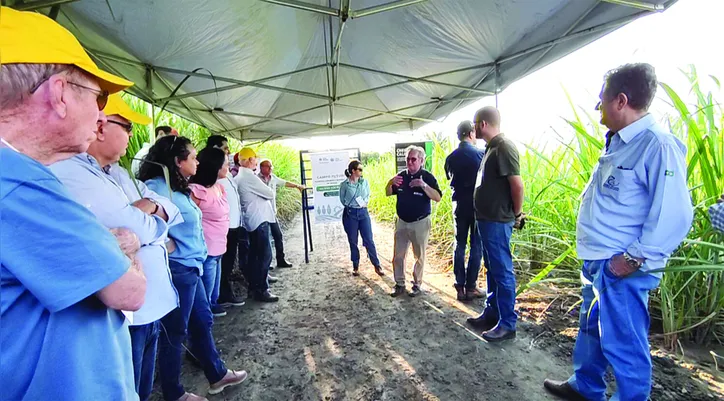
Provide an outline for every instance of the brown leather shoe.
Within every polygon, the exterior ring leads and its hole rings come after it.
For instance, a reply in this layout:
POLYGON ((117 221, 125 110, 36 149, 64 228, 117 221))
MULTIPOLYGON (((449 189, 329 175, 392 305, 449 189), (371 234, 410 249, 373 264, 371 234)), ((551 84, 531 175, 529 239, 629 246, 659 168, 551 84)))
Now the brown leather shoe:
POLYGON ((544 388, 551 394, 569 401, 589 401, 579 393, 566 381, 555 381, 547 379, 544 382, 544 388))
POLYGON ((487 298, 487 293, 477 288, 467 288, 466 291, 467 299, 470 300, 474 299, 487 298))
POLYGON ((457 294, 457 300, 460 301, 466 301, 467 299, 467 297, 465 292, 465 288, 461 286, 455 285, 456 290, 457 294))
POLYGON ((227 370, 227 372, 223 379, 211 385, 208 393, 213 395, 221 393, 226 387, 237 385, 243 382, 248 376, 247 372, 243 370, 239 371, 227 370))

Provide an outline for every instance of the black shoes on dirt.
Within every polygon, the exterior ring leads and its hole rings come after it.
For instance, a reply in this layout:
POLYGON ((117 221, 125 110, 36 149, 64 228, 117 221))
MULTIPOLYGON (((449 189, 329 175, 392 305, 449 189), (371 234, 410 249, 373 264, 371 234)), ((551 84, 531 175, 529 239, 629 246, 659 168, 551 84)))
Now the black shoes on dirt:
POLYGON ((409 297, 415 297, 421 294, 422 293, 421 288, 417 285, 413 285, 410 292, 408 294, 409 297))
POLYGON ((588 400, 579 393, 566 381, 555 381, 547 379, 544 382, 544 388, 551 394, 561 398, 565 400, 572 401, 586 401, 588 400))
POLYGON ((491 342, 499 342, 516 338, 516 330, 510 330, 503 328, 498 325, 495 329, 489 331, 483 332, 482 336, 486 341, 491 342))
POLYGON ((274 295, 269 291, 268 290, 263 292, 258 292, 253 295, 254 299, 261 302, 272 303, 270 302, 275 302, 279 301, 279 297, 274 295))
POLYGON ((393 297, 398 297, 404 294, 405 294, 405 287, 403 286, 395 285, 394 290, 394 292, 390 294, 393 297))
POLYGON ((293 266, 293 265, 289 263, 285 260, 282 259, 282 261, 277 263, 277 268, 292 268, 293 266))

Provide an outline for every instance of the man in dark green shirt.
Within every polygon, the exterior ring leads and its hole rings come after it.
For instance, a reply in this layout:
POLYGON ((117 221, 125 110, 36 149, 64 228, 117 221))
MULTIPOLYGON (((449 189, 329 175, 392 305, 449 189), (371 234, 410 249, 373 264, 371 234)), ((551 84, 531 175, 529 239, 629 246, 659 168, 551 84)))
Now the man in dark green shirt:
POLYGON ((510 248, 510 241, 513 228, 519 226, 523 216, 522 207, 524 192, 519 166, 519 156, 516 146, 500 132, 500 115, 498 110, 493 107, 485 107, 476 113, 474 121, 477 139, 485 139, 487 144, 486 151, 478 173, 477 184, 474 196, 475 213, 479 231, 491 265, 486 267, 488 271, 486 276, 489 296, 485 310, 479 317, 467 319, 469 323, 484 330, 483 338, 491 342, 515 338, 517 316, 514 310, 516 289, 516 285, 510 248))

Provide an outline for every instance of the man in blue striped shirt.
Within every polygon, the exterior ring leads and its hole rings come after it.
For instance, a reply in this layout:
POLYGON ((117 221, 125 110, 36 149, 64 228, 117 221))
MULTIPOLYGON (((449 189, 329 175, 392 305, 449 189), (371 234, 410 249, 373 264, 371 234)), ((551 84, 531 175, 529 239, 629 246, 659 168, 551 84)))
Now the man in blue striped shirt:
POLYGON ((545 381, 544 387, 554 394, 569 400, 606 401, 605 371, 611 366, 617 382, 617 391, 611 400, 647 401, 651 390, 651 362, 648 338, 649 323, 648 293, 657 287, 668 258, 685 237, 691 226, 693 211, 686 180, 686 146, 658 123, 647 111, 655 96, 657 81, 653 66, 646 64, 627 64, 607 73, 597 109, 601 111, 601 123, 609 128, 604 149, 583 193, 577 225, 577 253, 584 262, 581 275, 583 286, 583 302, 580 308, 580 328, 573 356, 574 374, 565 382, 545 381))

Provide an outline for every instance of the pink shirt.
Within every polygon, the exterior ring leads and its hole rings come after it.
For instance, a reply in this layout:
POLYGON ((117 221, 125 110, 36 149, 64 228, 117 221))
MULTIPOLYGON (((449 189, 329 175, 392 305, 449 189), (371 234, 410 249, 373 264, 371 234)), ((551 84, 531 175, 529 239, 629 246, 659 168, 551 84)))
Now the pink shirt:
POLYGON ((226 250, 227 239, 227 235, 229 227, 229 206, 227 202, 224 188, 221 184, 217 183, 208 189, 198 184, 188 184, 194 196, 200 201, 199 207, 202 212, 202 225, 209 256, 218 256, 224 254, 226 250))

